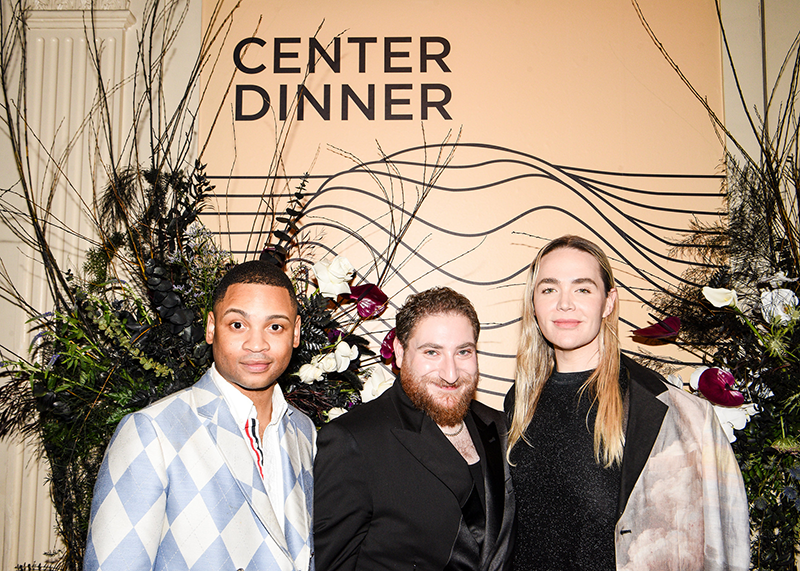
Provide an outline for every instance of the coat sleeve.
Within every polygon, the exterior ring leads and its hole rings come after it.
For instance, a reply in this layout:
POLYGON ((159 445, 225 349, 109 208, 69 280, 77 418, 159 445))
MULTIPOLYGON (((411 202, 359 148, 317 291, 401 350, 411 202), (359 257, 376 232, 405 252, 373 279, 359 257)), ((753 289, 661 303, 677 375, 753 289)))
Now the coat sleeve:
POLYGON ((357 568, 359 554, 372 517, 372 505, 369 476, 363 454, 351 433, 336 422, 327 425, 319 432, 318 449, 314 465, 314 536, 316 569, 328 571, 353 570, 357 568))
POLYGON ((94 491, 90 523, 84 562, 84 571, 122 570, 152 570, 160 542, 165 514, 167 479, 164 458, 156 427, 146 414, 135 413, 125 417, 120 423, 110 443, 100 468, 94 491))
POLYGON ((703 498, 706 570, 718 570, 745 571, 749 569, 750 547, 750 536, 748 503, 742 477, 731 446, 712 409, 709 405, 704 429, 703 464, 703 498))

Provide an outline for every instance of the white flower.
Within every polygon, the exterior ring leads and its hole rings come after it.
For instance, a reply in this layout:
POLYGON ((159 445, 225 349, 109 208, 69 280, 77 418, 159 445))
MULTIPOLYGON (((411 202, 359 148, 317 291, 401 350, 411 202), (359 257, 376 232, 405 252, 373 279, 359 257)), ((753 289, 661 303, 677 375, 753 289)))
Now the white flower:
POLYGON ((302 382, 306 384, 311 384, 322 379, 324 373, 318 363, 313 360, 309 363, 303 364, 300 368, 297 374, 302 382))
POLYGON ((779 288, 782 284, 786 283, 790 283, 798 281, 798 278, 788 278, 783 271, 778 271, 776 274, 761 281, 768 281, 772 288, 779 288))
POLYGON ((350 292, 350 287, 348 283, 352 278, 356 270, 345 256, 336 256, 332 261, 324 260, 318 262, 312 267, 315 274, 320 292, 324 297, 335 298, 342 294, 350 292))
POLYGON ((344 372, 349 366, 351 361, 357 358, 359 353, 357 345, 349 346, 345 341, 340 341, 336 346, 335 350, 333 355, 336 363, 336 372, 344 372))
POLYGON ((368 379, 364 382, 364 387, 360 392, 362 403, 365 403, 375 399, 392 386, 395 377, 383 366, 377 365, 371 369, 368 379))
POLYGON ((301 366, 297 374, 302 382, 306 384, 312 384, 313 382, 322 380, 325 373, 333 372, 337 370, 337 364, 336 357, 332 354, 328 354, 324 356, 318 355, 312 358, 310 362, 301 366))
POLYGON ((329 421, 333 420, 344 414, 348 412, 347 410, 341 407, 334 407, 327 411, 327 417, 329 421))
POLYGON ((319 365, 325 373, 333 372, 338 370, 338 362, 334 354, 329 353, 324 356, 316 356, 314 359, 318 360, 319 365))
POLYGON ((738 299, 735 290, 723 288, 711 288, 707 286, 702 288, 702 292, 705 298, 714 306, 720 308, 728 306, 734 307, 738 307, 738 299))
POLYGON ((698 391, 699 379, 703 372, 710 367, 704 366, 699 367, 691 374, 689 382, 690 387, 695 391, 698 391))
POLYGON ((797 307, 798 303, 798 299, 793 291, 786 289, 764 290, 761 295, 762 314, 765 320, 770 324, 776 321, 781 325, 787 324, 790 320, 789 312, 791 308, 797 307))
POLYGON ((733 442, 737 439, 734 433, 734 429, 740 430, 744 428, 751 417, 759 412, 757 404, 747 403, 737 407, 726 407, 713 405, 717 417, 729 441, 733 442))

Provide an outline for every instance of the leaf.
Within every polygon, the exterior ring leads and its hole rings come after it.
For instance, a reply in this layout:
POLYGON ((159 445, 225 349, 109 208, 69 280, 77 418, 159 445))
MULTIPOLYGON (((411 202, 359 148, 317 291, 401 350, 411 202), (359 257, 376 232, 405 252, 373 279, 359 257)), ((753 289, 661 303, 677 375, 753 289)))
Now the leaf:
MULTIPOLYGON (((775 440, 769 445, 778 452, 785 454, 800 454, 800 441, 795 437, 788 436, 775 440)), ((800 473, 800 467, 796 466, 792 470, 796 470, 799 475, 800 473)))
POLYGON ((272 233, 280 240, 286 242, 291 242, 292 238, 291 236, 284 232, 280 230, 276 230, 272 233))

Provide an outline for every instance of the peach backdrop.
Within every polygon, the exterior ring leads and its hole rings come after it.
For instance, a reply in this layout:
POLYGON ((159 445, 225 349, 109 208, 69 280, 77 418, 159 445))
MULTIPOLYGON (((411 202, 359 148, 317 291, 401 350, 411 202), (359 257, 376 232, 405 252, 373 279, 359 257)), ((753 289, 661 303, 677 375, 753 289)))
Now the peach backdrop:
MULTIPOLYGON (((668 258, 669 245, 694 215, 708 220, 721 205, 719 172, 722 149, 706 114, 649 40, 633 5, 628 0, 549 2, 478 1, 328 2, 309 0, 264 3, 245 0, 237 11, 200 109, 201 140, 209 139, 202 156, 217 187, 218 203, 203 221, 221 230, 223 242, 244 257, 260 250, 267 238, 257 232, 269 224, 263 213, 285 208, 285 197, 308 171, 309 207, 305 219, 307 238, 317 246, 305 254, 309 260, 344 252, 360 270, 359 278, 374 281, 373 255, 386 249, 390 219, 385 197, 397 208, 412 206, 442 148, 454 154, 420 209, 395 262, 405 262, 383 288, 398 306, 410 292, 436 285, 450 285, 474 300, 484 326, 481 341, 482 399, 498 407, 511 382, 525 269, 545 241, 565 233, 580 233, 605 244, 623 290, 621 335, 627 350, 642 349, 629 339, 631 329, 648 323, 646 305, 656 287, 676 281, 686 265, 668 258), (313 35, 333 64, 319 57, 305 84, 321 111, 305 99, 302 121, 293 114, 279 165, 271 167, 281 128, 281 85, 288 105, 303 78, 308 52, 313 35), (369 120, 350 98, 348 118, 342 118, 342 93, 351 90, 367 105, 370 85, 374 85, 374 119, 369 120), (236 86, 245 86, 238 114, 254 115, 264 106, 259 90, 268 94, 271 108, 258 120, 237 120, 236 86), (429 106, 427 119, 422 119, 423 84, 434 103, 450 93, 447 104, 429 106), (245 38, 256 38, 240 54, 240 70, 234 63, 235 47, 245 38), (390 93, 396 102, 387 110, 386 85, 401 85, 390 93), (379 162, 380 149, 391 158, 391 167, 379 162), (423 72, 420 52, 430 54, 423 72), (387 120, 387 114, 411 116, 387 120)), ((642 12, 685 74, 716 109, 722 106, 720 32, 713 2, 641 0, 642 12)), ((376 344, 392 325, 393 307, 373 329, 376 344)), ((214 2, 206 0, 203 19, 208 22, 214 2)))

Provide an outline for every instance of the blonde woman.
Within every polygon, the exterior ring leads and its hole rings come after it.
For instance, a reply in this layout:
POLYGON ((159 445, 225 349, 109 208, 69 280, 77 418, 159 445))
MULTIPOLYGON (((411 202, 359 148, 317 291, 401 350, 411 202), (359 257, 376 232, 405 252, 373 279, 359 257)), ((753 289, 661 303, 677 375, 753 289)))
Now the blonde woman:
POLYGON ((506 398, 506 410, 511 418, 508 454, 517 500, 517 533, 514 570, 537 570, 742 570, 749 569, 749 533, 747 501, 736 459, 709 403, 670 385, 659 375, 620 354, 618 332, 619 300, 609 260, 597 245, 578 236, 564 236, 546 244, 530 267, 523 306, 522 333, 517 358, 516 383, 506 398))

